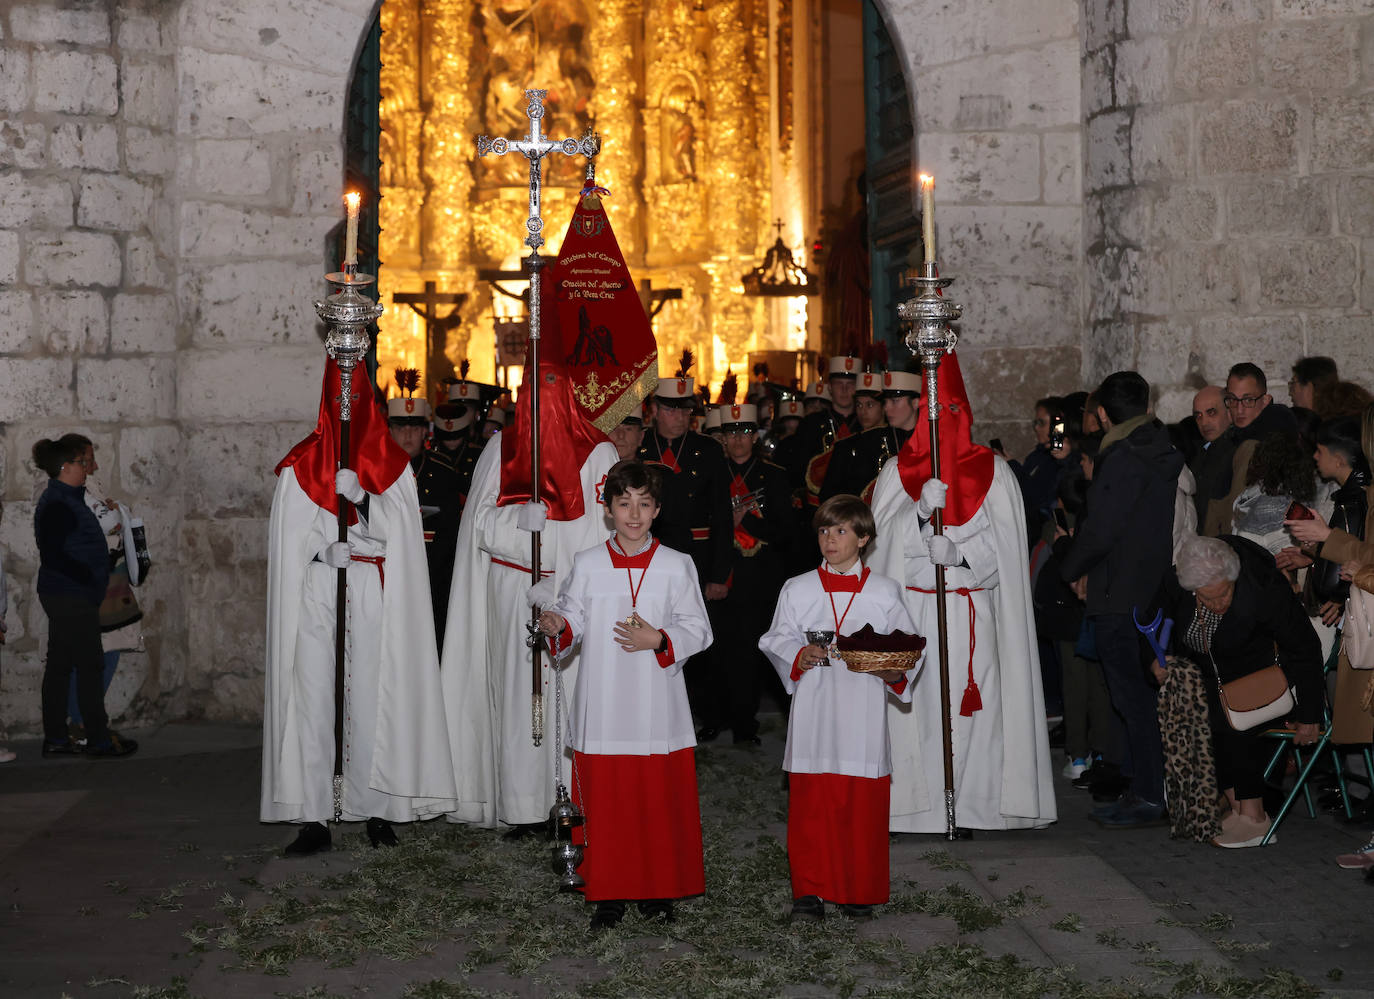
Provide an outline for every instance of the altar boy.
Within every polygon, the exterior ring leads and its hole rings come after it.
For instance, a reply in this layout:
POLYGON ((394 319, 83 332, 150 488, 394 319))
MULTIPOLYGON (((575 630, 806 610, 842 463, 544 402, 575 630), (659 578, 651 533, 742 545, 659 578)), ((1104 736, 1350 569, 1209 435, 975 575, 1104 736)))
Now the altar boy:
POLYGON ((692 559, 650 537, 650 527, 660 510, 661 482, 658 470, 636 461, 621 461, 607 474, 603 496, 616 533, 604 544, 579 552, 552 608, 540 614, 539 625, 559 656, 579 642, 583 648, 571 706, 572 796, 587 818, 580 831, 586 849, 579 871, 586 883, 585 898, 596 903, 591 929, 612 928, 623 919, 627 901, 636 901, 644 919, 673 920, 673 900, 704 892, 704 868, 694 755, 695 737, 681 667, 688 657, 711 646, 712 636, 692 559))
POLYGON ((824 562, 815 570, 792 578, 783 585, 770 630, 760 642, 792 699, 784 766, 789 773, 788 853, 794 899, 791 919, 822 920, 827 899, 852 918, 872 918, 872 906, 889 898, 888 826, 891 762, 886 721, 886 700, 890 694, 908 702, 919 662, 907 672, 853 673, 836 654, 811 639, 807 632, 829 631, 838 639, 871 624, 877 634, 916 633, 897 582, 866 569, 861 556, 876 534, 870 508, 856 496, 842 493, 821 504, 813 520, 824 562))

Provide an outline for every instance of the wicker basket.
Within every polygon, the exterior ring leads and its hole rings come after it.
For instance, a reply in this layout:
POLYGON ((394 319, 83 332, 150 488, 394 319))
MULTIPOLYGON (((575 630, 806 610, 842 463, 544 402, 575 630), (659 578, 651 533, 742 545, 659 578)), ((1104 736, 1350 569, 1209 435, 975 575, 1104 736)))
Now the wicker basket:
POLYGON ((921 654, 919 650, 878 651, 853 649, 841 649, 838 654, 839 658, 843 659, 850 671, 861 673, 870 673, 890 671, 899 671, 904 672, 914 667, 919 661, 921 654))

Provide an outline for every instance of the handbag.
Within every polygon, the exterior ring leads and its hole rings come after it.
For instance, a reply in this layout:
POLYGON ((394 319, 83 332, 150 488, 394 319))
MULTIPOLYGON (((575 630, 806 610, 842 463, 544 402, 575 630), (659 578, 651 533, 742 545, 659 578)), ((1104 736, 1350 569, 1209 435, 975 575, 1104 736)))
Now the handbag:
POLYGON ((1374 594, 1352 585, 1350 589, 1342 631, 1343 649, 1352 668, 1365 670, 1374 668, 1374 594))
POLYGON ((113 631, 140 620, 143 616, 136 599, 130 581, 126 559, 121 555, 111 570, 104 599, 100 606, 99 615, 100 626, 102 633, 113 631))
POLYGON ((1287 715, 1296 707, 1296 698, 1282 669, 1277 663, 1228 682, 1222 682, 1213 657, 1208 653, 1218 686, 1219 698, 1228 723, 1234 731, 1243 732, 1287 715))

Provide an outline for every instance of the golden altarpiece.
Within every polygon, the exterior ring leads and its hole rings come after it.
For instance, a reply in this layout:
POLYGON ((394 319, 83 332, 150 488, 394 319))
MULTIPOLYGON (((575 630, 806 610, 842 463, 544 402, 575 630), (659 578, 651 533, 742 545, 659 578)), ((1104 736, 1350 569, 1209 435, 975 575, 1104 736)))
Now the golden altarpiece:
MULTIPOLYGON (((642 289, 680 289, 680 298, 664 301, 654 323, 663 371, 688 347, 695 351, 698 380, 718 386, 728 368, 747 378, 749 350, 801 350, 817 340, 817 320, 806 299, 761 299, 744 296, 740 277, 757 264, 779 231, 802 262, 819 221, 817 100, 811 67, 819 63, 810 0, 494 0, 384 0, 381 9, 380 287, 386 311, 379 323, 379 379, 387 383, 395 366, 425 368, 425 323, 410 306, 392 301, 396 292, 419 293, 429 281, 441 295, 463 295, 445 351, 449 365, 467 357, 474 380, 496 382, 519 371, 498 371, 493 317, 521 315, 523 303, 493 290, 492 274, 517 269, 528 202, 527 167, 513 158, 475 158, 474 135, 518 135, 528 128, 522 91, 532 86, 548 89, 546 133, 578 136, 591 121, 604 139, 596 180, 612 193, 605 202, 624 254, 642 289)), ((572 158, 549 157, 543 196, 548 252, 556 253, 582 181, 581 168, 572 158)), ((444 374, 441 361, 425 377, 431 396, 444 374)), ((519 293, 525 283, 505 280, 501 287, 519 293)))

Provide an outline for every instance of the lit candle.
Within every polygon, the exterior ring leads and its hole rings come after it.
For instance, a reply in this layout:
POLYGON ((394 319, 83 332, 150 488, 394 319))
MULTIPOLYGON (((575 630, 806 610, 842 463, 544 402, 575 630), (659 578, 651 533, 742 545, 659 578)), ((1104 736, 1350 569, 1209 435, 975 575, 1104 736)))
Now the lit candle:
POLYGON ((360 195, 356 192, 348 192, 344 197, 347 207, 346 249, 344 263, 345 267, 356 267, 358 224, 360 205, 360 195))
POLYGON ((934 179, 932 175, 921 174, 919 178, 922 197, 922 220, 925 261, 927 265, 935 264, 936 258, 934 214, 934 179))

